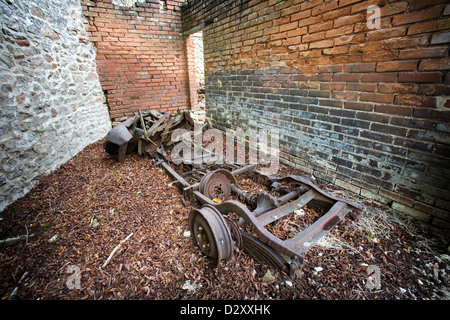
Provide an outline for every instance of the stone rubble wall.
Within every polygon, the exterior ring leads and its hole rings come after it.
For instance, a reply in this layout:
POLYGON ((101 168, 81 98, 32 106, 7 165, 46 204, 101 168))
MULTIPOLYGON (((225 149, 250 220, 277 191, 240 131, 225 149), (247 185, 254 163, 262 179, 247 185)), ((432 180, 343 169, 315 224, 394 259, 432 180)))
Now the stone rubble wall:
POLYGON ((198 87, 203 87, 203 89, 205 85, 204 62, 203 45, 203 41, 202 32, 199 32, 192 35, 193 39, 194 52, 195 66, 195 73, 196 83, 198 87))
POLYGON ((43 175, 48 174, 73 157, 86 146, 104 137, 111 128, 111 123, 96 68, 96 53, 87 35, 81 5, 78 0, 24 0, 14 1, 0 0, 0 102, 0 212, 9 204, 28 193, 43 175))

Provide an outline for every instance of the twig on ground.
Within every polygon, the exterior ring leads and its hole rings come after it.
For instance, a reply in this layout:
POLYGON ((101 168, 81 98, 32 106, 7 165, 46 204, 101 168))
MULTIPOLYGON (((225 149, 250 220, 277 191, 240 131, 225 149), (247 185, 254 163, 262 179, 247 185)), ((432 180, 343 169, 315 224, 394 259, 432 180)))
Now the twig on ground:
POLYGON ((22 276, 18 282, 17 286, 16 286, 8 297, 8 300, 10 300, 15 294, 16 296, 19 286, 24 278, 28 275, 28 271, 25 271, 22 276))
POLYGON ((106 267, 107 263, 108 264, 115 253, 122 245, 124 243, 135 233, 132 232, 114 248, 105 262, 102 266, 102 268, 106 267))
POLYGON ((4 239, 5 240, 0 240, 0 247, 3 247, 10 246, 20 241, 25 240, 26 240, 28 244, 28 238, 34 236, 34 234, 30 234, 29 236, 28 232, 26 235, 22 235, 10 238, 4 239))

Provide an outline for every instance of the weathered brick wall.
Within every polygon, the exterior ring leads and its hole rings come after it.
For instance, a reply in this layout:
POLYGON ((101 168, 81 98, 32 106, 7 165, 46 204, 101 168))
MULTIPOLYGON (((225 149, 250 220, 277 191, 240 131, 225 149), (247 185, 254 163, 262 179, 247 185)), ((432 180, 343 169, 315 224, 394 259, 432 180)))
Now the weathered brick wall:
POLYGON ((181 1, 166 1, 165 7, 161 9, 160 0, 149 0, 145 3, 136 3, 135 7, 116 6, 109 0, 100 0, 94 1, 82 0, 84 14, 89 21, 89 35, 97 50, 97 62, 100 81, 107 97, 111 118, 115 120, 120 120, 139 110, 157 109, 169 111, 184 110, 189 108, 189 98, 187 70, 185 47, 181 33, 180 5, 181 1))
POLYGON ((239 1, 192 0, 182 7, 183 28, 187 30, 199 26, 203 28, 206 78, 207 115, 217 128, 252 127, 278 128, 280 132, 281 155, 284 160, 323 180, 330 182, 368 198, 374 199, 435 226, 450 228, 450 144, 450 77, 449 73, 450 7, 445 0, 400 0, 396 1, 378 0, 321 0, 301 1, 261 0, 239 1), (380 29, 369 29, 367 8, 371 5, 378 5, 381 11, 380 29))

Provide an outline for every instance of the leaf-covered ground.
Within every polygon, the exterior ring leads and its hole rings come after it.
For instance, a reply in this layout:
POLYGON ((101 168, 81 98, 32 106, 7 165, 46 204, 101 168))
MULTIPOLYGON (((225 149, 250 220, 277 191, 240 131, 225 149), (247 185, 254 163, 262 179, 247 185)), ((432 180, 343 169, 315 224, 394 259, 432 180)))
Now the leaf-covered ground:
MULTIPOLYGON (((134 154, 127 156, 125 163, 120 164, 104 152, 100 141, 87 147, 77 156, 46 177, 25 197, 6 208, 0 215, 0 240, 22 235, 29 235, 26 239, 8 247, 0 247, 0 298, 5 299, 205 299, 212 300, 281 299, 448 299, 450 264, 446 243, 409 219, 401 217, 378 205, 352 196, 325 185, 319 185, 328 191, 364 204, 365 209, 359 221, 344 221, 316 246, 307 251, 302 279, 293 279, 256 261, 244 252, 235 251, 233 258, 216 269, 211 268, 211 261, 201 254, 190 237, 186 236, 188 229, 188 216, 193 207, 185 207, 180 198, 180 193, 163 170, 156 166, 149 157, 134 154), (378 287, 371 286, 368 277, 368 266, 378 268, 380 277, 378 287), (105 262, 115 247, 130 235, 105 266, 105 262), (73 281, 80 274, 79 282, 73 281)), ((259 188, 247 178, 242 176, 239 180, 240 187, 251 192, 259 188)), ((295 172, 291 169, 284 168, 285 172, 295 172)))

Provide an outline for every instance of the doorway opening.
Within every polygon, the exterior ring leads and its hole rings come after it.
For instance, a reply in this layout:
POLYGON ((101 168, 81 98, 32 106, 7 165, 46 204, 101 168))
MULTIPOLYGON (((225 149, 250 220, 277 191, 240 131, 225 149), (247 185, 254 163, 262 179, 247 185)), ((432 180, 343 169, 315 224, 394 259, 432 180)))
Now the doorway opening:
POLYGON ((186 40, 187 56, 189 80, 190 98, 191 110, 196 111, 205 111, 205 78, 204 63, 203 40, 203 31, 199 31, 187 36, 186 40))

